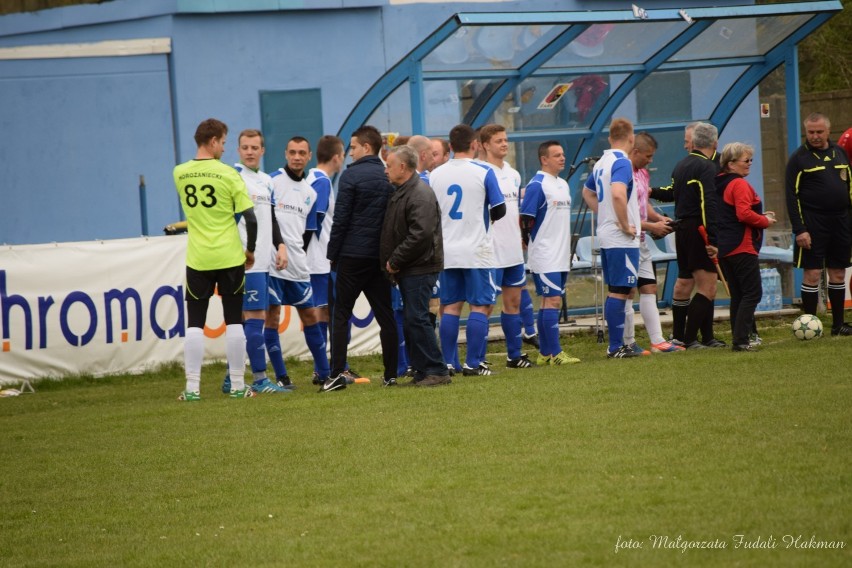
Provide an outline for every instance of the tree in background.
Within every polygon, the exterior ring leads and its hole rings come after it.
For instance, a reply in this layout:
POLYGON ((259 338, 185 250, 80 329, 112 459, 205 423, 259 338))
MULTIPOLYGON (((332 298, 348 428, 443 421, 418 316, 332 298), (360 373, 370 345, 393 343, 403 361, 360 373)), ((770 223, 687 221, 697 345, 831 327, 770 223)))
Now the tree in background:
POLYGON ((73 5, 102 3, 110 0, 4 0, 0 5, 0 15, 7 14, 25 12, 30 12, 73 5))
MULTIPOLYGON (((829 91, 852 89, 852 40, 852 0, 842 0, 843 10, 798 45, 800 89, 800 93, 813 93, 829 91)), ((759 0, 757 4, 771 4, 788 3, 780 0, 759 0)))

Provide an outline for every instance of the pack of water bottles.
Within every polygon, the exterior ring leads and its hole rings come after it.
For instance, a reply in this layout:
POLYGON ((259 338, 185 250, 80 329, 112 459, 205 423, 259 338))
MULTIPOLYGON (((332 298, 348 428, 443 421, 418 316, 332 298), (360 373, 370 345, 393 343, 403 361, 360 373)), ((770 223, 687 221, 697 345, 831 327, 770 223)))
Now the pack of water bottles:
POLYGON ((761 300, 755 311, 774 311, 782 309, 782 291, 781 276, 776 268, 760 269, 761 274, 762 294, 761 300))

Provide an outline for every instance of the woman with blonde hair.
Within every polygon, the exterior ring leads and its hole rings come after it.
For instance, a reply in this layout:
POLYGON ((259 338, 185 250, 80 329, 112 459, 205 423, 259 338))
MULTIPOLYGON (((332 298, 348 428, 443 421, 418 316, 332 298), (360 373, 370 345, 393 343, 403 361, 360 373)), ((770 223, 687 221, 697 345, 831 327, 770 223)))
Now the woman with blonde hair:
POLYGON ((763 230, 777 222, 774 213, 770 211, 764 213, 761 199, 745 178, 750 172, 754 151, 752 146, 738 142, 728 144, 723 148, 720 163, 720 172, 716 178, 716 188, 719 206, 718 219, 718 255, 721 267, 727 279, 730 289, 730 317, 733 336, 732 347, 733 351, 753 351, 756 347, 749 345, 749 334, 753 327, 755 309, 761 298, 762 292, 758 255, 763 239, 763 230))

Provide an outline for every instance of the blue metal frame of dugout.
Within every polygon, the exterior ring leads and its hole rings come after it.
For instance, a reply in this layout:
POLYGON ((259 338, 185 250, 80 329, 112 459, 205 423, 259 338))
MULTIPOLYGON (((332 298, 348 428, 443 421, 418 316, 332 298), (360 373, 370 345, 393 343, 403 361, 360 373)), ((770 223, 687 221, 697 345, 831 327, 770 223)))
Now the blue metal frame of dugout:
MULTIPOLYGON (((635 123, 636 129, 653 133, 674 132, 694 121, 709 121, 722 131, 743 102, 766 76, 779 66, 784 65, 787 109, 788 152, 794 151, 800 139, 797 44, 844 8, 839 0, 764 5, 690 8, 687 15, 676 9, 651 9, 637 15, 631 10, 569 12, 457 13, 399 61, 367 91, 343 123, 338 133, 345 141, 358 126, 369 122, 376 112, 399 89, 408 89, 408 110, 412 134, 437 135, 429 131, 426 91, 432 81, 488 81, 487 86, 455 120, 477 127, 490 122, 502 104, 516 95, 520 86, 530 78, 595 74, 624 76, 586 123, 540 125, 534 129, 508 129, 511 142, 533 142, 556 138, 565 144, 568 163, 577 163, 594 152, 612 117, 645 79, 654 73, 732 68, 732 77, 706 90, 717 98, 710 111, 667 121, 635 123), (511 60, 497 62, 480 54, 461 66, 454 62, 443 65, 433 56, 442 49, 469 50, 476 55, 469 39, 485 28, 502 26, 504 35, 519 29, 544 29, 532 44, 512 54, 511 60), (600 64, 592 58, 565 58, 566 51, 594 27, 606 25, 615 48, 629 39, 648 49, 641 60, 630 59, 641 48, 625 52, 624 60, 608 59, 600 64), (737 30, 745 32, 736 37, 742 44, 726 43, 737 30), (458 40, 467 34, 467 44, 458 40)), ((580 170, 571 177, 572 187, 579 187, 580 170)))

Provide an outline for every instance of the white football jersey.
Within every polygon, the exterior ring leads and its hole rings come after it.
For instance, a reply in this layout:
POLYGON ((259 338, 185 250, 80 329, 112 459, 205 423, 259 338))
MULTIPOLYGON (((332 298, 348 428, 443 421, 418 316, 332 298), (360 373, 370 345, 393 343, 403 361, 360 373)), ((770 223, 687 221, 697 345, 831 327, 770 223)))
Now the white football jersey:
POLYGON ((303 248, 304 244, 303 236, 307 226, 315 226, 316 212, 316 192, 305 179, 294 181, 282 167, 272 175, 273 193, 275 204, 275 213, 288 254, 288 264, 286 270, 278 271, 274 267, 270 270, 272 275, 291 281, 304 282, 310 281, 310 273, 308 265, 307 254, 303 248))
POLYGON ((597 234, 600 240, 601 248, 638 248, 641 229, 641 221, 637 196, 633 186, 633 170, 631 162, 623 151, 619 150, 607 149, 596 163, 592 173, 588 178, 585 185, 585 190, 596 192, 598 201, 597 226, 597 234), (613 205, 611 187, 613 183, 623 183, 627 188, 627 212, 628 222, 636 228, 635 238, 631 238, 618 227, 617 219, 613 205))
MULTIPOLYGON (((275 264, 274 260, 275 250, 272 239, 272 216, 273 194, 272 182, 269 175, 261 171, 256 172, 240 163, 233 165, 240 174, 246 186, 250 198, 254 204, 254 212, 257 218, 257 234, 254 265, 245 272, 250 273, 268 272, 275 264)), ((247 242, 247 236, 244 219, 241 217, 237 227, 244 250, 247 242)))
POLYGON ((326 255, 334 214, 334 194, 331 180, 325 172, 317 168, 312 168, 305 179, 313 188, 317 194, 316 203, 317 221, 319 221, 319 214, 325 214, 322 222, 317 224, 316 232, 309 244, 307 253, 309 270, 311 274, 326 274, 330 272, 330 263, 326 255))
POLYGON ((535 223, 531 233, 527 251, 528 255, 527 263, 531 271, 538 274, 553 272, 569 272, 571 264, 571 202, 570 189, 567 181, 540 170, 526 187, 519 214, 535 218, 535 223))
POLYGON ((494 248, 495 264, 496 268, 505 268, 524 263, 522 242, 519 221, 519 200, 521 177, 518 171, 511 167, 508 163, 504 162, 503 167, 499 168, 493 164, 485 163, 494 170, 506 205, 506 215, 492 224, 491 230, 492 242, 494 248))
POLYGON ((451 160, 430 173, 430 183, 435 193, 440 207, 444 249, 444 268, 495 268, 495 259, 490 234, 490 208, 505 202, 495 174, 490 167, 466 158, 451 160))

